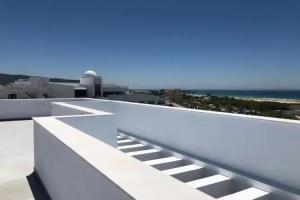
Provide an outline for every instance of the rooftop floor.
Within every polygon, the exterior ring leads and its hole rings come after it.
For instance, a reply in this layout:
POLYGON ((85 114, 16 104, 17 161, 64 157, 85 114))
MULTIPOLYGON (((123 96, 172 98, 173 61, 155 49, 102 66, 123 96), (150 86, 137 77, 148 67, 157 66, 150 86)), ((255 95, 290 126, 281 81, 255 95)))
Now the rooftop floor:
POLYGON ((47 195, 45 191, 41 185, 36 175, 33 171, 34 162, 33 147, 33 120, 25 120, 23 121, 14 121, 0 122, 0 192, 0 199, 14 200, 21 199, 47 199, 47 195))

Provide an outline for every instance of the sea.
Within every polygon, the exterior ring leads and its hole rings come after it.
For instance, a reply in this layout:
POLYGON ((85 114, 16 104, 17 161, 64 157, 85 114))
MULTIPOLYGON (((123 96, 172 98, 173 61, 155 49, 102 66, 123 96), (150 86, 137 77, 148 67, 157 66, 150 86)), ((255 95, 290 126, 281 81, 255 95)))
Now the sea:
POLYGON ((189 92, 189 94, 197 96, 211 95, 214 96, 230 97, 244 99, 252 99, 271 100, 280 100, 284 101, 286 100, 291 101, 295 100, 296 101, 300 101, 300 90, 193 90, 189 92))

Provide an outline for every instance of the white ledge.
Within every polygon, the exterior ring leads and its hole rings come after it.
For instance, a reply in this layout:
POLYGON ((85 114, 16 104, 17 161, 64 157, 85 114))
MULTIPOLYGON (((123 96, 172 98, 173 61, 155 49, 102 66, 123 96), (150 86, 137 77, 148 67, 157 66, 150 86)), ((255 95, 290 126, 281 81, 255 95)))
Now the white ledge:
MULTIPOLYGON (((158 107, 162 109, 176 110, 180 111, 202 113, 217 115, 233 117, 242 118, 246 118, 256 120, 262 120, 278 122, 290 123, 300 125, 300 121, 298 120, 286 119, 280 118, 268 117, 252 115, 238 114, 234 113, 230 113, 214 111, 204 110, 198 109, 194 109, 179 107, 173 107, 158 105, 144 104, 141 106, 148 107, 156 108, 158 107)), ((98 99, 94 101, 105 102, 113 102, 121 104, 136 105, 141 105, 140 103, 128 102, 112 100, 108 100, 98 99)))

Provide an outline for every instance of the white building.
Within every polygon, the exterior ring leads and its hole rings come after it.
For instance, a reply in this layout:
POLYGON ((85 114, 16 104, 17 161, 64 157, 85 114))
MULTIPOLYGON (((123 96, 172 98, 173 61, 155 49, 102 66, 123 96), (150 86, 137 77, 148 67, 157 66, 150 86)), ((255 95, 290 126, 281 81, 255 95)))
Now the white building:
POLYGON ((18 80, 11 84, 3 88, 0 88, 0 98, 18 99, 37 98, 80 98, 84 97, 93 98, 98 98, 100 97, 114 100, 134 102, 154 104, 165 104, 165 98, 160 97, 151 95, 141 94, 129 94, 129 89, 125 86, 121 86, 113 84, 106 84, 102 82, 102 78, 93 71, 88 69, 80 78, 79 83, 53 82, 49 82, 49 78, 43 77, 31 77, 27 80, 22 79, 18 80))
POLYGON ((21 99, 30 98, 64 98, 85 97, 94 98, 106 96, 107 97, 109 95, 124 94, 128 91, 128 87, 113 85, 115 84, 103 84, 101 76, 98 76, 93 70, 87 70, 80 78, 79 83, 50 82, 49 83, 49 78, 43 77, 31 77, 28 79, 21 79, 14 82, 6 86, 2 86, 0 89, 0 98, 23 98, 21 99))
POLYGON ((43 77, 31 77, 28 79, 20 79, 16 81, 13 83, 7 85, 0 88, 0 97, 3 98, 7 98, 11 99, 20 98, 24 99, 29 98, 43 98, 47 97, 47 93, 49 86, 49 78, 43 77))
POLYGON ((97 76, 96 72, 89 70, 82 75, 80 79, 80 83, 79 85, 86 87, 87 93, 87 97, 101 97, 103 96, 102 79, 100 76, 97 76))
POLYGON ((129 91, 128 87, 124 86, 120 86, 113 84, 103 84, 103 96, 106 97, 110 96, 111 95, 124 95, 128 93, 129 91))
POLYGON ((58 83, 50 82, 49 85, 49 97, 54 98, 61 97, 65 98, 84 97, 95 98, 102 97, 103 95, 103 87, 102 80, 101 76, 98 76, 95 71, 89 70, 88 69, 80 78, 80 82, 78 83, 58 83))

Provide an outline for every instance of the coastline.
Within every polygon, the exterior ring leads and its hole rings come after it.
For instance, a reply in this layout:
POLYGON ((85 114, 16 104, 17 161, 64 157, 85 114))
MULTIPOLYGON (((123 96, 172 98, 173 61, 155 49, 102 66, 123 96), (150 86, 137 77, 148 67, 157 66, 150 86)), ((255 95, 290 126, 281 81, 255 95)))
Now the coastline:
POLYGON ((300 100, 294 99, 280 99, 264 98, 246 98, 232 97, 236 99, 255 101, 262 102, 275 102, 279 103, 294 104, 300 104, 300 100))
MULTIPOLYGON (((254 101, 263 102, 275 102, 279 103, 294 104, 300 104, 300 99, 287 99, 271 98, 265 98, 249 97, 245 97, 229 96, 217 96, 220 97, 226 97, 242 100, 254 101)), ((192 94, 187 94, 189 95, 199 97, 207 96, 208 95, 192 94)))

